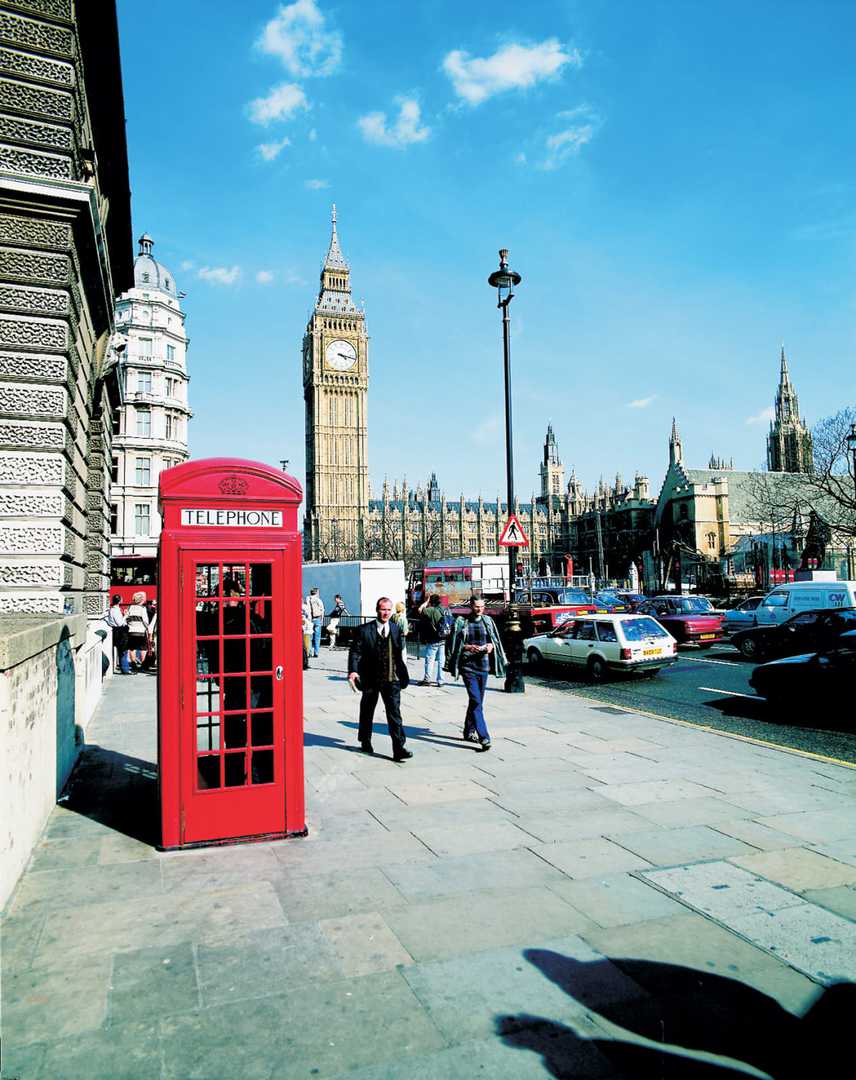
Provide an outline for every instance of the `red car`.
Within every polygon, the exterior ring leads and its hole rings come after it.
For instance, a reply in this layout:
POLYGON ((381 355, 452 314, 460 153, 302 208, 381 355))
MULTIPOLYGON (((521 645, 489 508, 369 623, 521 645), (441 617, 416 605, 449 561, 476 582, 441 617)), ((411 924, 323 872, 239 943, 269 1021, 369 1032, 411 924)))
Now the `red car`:
POLYGON ((653 616, 681 644, 697 644, 703 649, 723 641, 725 637, 722 624, 723 615, 715 613, 710 601, 703 597, 675 595, 657 596, 641 605, 637 610, 637 614, 645 614, 653 616))

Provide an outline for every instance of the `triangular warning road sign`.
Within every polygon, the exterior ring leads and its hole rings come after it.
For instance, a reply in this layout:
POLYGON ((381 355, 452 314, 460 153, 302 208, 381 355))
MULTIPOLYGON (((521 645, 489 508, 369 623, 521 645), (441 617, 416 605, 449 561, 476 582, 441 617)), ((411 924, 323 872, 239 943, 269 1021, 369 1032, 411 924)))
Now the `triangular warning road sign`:
POLYGON ((529 542, 520 522, 515 514, 510 514, 504 527, 501 535, 498 541, 499 546, 510 547, 529 547, 529 542))

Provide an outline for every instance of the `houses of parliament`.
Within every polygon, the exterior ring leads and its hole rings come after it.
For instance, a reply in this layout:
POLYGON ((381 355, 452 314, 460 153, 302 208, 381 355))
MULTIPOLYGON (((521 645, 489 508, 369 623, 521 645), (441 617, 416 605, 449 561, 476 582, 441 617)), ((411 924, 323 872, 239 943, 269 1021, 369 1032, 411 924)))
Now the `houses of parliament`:
MULTIPOLYGON (((320 274, 320 290, 304 334, 302 346, 306 445, 306 513, 304 525, 304 556, 307 561, 362 559, 402 559, 411 564, 425 559, 500 552, 497 542, 509 510, 504 500, 449 496, 440 490, 436 475, 412 488, 404 478, 391 484, 385 480, 379 498, 372 496, 369 483, 367 410, 369 355, 365 311, 353 301, 349 265, 340 246, 334 205, 330 241, 320 274)), ((614 573, 623 575, 640 546, 648 542, 669 484, 668 472, 659 496, 652 497, 649 478, 637 473, 632 483, 625 483, 619 474, 608 484, 601 480, 593 492, 586 492, 573 470, 567 480, 552 425, 547 428, 539 470, 540 488, 528 501, 518 501, 514 508, 530 540, 528 556, 539 569, 560 568, 564 555, 572 553, 580 569, 588 570, 593 561, 605 577, 604 552, 612 553, 614 573)), ((768 438, 768 468, 772 471, 802 472, 810 470, 811 437, 801 419, 783 348, 775 417, 768 438)), ((712 456, 705 474, 721 473, 720 487, 743 477, 721 459, 712 456)), ((716 527, 718 555, 729 545, 729 528, 716 527)), ((673 423, 669 462, 675 467, 676 428, 673 423)))

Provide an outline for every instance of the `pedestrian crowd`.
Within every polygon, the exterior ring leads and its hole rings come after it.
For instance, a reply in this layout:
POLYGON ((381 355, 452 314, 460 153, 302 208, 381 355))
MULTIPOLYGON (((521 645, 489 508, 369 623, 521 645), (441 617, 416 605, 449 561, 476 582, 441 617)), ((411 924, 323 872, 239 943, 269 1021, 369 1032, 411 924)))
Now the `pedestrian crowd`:
POLYGON ((157 605, 155 600, 147 597, 143 590, 133 593, 128 609, 123 609, 121 597, 118 593, 111 597, 111 605, 104 620, 112 632, 113 646, 118 662, 117 674, 127 675, 153 669, 157 656, 157 605))

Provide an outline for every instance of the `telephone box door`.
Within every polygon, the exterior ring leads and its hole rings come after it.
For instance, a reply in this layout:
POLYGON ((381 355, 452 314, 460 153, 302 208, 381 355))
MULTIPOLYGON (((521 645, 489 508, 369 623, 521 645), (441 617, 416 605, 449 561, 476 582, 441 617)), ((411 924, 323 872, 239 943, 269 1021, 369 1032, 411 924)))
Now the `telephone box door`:
POLYGON ((181 843, 185 844, 285 832, 284 671, 284 554, 280 551, 219 551, 181 552, 181 687, 181 843))

